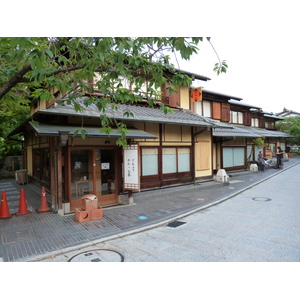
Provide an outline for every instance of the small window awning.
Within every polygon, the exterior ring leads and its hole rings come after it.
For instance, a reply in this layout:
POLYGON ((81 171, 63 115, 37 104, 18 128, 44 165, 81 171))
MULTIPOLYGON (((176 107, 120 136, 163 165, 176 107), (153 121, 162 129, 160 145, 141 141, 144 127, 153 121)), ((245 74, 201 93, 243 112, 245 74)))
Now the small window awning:
MULTIPOLYGON (((29 122, 29 123, 37 133, 38 135, 43 136, 60 136, 60 132, 69 132, 68 135, 73 137, 76 132, 78 136, 80 136, 81 130, 84 129, 87 137, 92 137, 99 138, 104 137, 117 138, 121 137, 121 133, 118 132, 117 129, 112 129, 109 135, 101 131, 101 127, 93 127, 85 126, 82 128, 78 127, 80 126, 65 125, 51 124, 47 124, 38 122, 29 122)), ((127 129, 128 133, 126 134, 127 138, 140 139, 157 139, 157 137, 151 134, 141 130, 135 129, 127 129)))

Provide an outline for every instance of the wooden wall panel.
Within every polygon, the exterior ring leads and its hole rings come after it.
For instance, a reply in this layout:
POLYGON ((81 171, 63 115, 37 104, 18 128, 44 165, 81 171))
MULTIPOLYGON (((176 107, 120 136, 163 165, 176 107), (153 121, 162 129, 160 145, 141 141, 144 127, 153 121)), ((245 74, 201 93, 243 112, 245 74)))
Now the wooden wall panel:
POLYGON ((221 103, 219 102, 213 102, 213 113, 212 115, 213 119, 220 120, 221 118, 221 103))
POLYGON ((182 137, 181 126, 175 126, 171 124, 164 124, 164 128, 163 137, 164 135, 163 141, 178 141, 178 142, 182 140, 182 137))
POLYGON ((179 91, 174 93, 171 95, 169 91, 165 89, 165 85, 163 85, 161 89, 162 93, 162 102, 166 105, 170 105, 168 106, 176 108, 180 107, 180 89, 179 91))
POLYGON ((243 115, 243 122, 245 126, 251 126, 251 116, 250 112, 244 112, 243 115))
POLYGON ((222 108, 221 117, 221 121, 225 122, 229 122, 230 120, 230 104, 228 103, 222 103, 221 108, 222 108))
POLYGON ((196 171, 206 170, 210 169, 210 155, 211 151, 210 146, 210 142, 208 141, 201 141, 195 144, 195 152, 196 150, 195 157, 196 171))

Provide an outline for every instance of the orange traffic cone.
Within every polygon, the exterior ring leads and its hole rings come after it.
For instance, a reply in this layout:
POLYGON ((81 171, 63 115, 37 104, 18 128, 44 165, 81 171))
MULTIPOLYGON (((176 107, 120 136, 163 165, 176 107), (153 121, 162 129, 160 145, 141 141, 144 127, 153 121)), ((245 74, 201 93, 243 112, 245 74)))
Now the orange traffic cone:
POLYGON ((4 191, 2 191, 1 201, 0 210, 0 219, 4 219, 11 218, 12 216, 9 211, 6 195, 6 192, 4 191))
POLYGON ((32 213, 28 210, 26 201, 24 189, 21 189, 20 192, 20 196, 19 209, 17 213, 16 212, 16 216, 25 215, 31 214, 32 213))
POLYGON ((48 206, 48 204, 46 198, 46 194, 45 189, 43 186, 42 189, 40 201, 40 205, 39 209, 35 210, 39 213, 46 212, 52 211, 51 210, 48 206))

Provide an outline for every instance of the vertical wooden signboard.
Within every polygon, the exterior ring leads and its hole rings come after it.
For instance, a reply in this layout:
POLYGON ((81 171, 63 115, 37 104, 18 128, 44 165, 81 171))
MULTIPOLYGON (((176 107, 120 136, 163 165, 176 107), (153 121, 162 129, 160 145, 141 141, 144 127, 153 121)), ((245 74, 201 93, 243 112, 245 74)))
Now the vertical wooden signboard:
POLYGON ((124 151, 124 156, 123 154, 124 159, 123 166, 124 166, 123 170, 124 174, 124 189, 127 190, 133 190, 140 191, 139 160, 138 145, 136 144, 131 144, 133 145, 128 145, 124 151))

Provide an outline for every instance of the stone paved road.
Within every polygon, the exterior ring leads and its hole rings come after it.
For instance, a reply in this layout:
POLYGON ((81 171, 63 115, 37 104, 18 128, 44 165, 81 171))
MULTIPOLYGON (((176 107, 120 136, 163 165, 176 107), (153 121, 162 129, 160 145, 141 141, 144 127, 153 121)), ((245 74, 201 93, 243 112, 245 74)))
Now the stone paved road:
POLYGON ((178 220, 183 223, 176 227, 162 226, 146 231, 96 244, 93 246, 45 259, 42 261, 66 261, 82 252, 97 249, 112 249, 124 257, 124 262, 300 262, 300 200, 299 191, 300 165, 297 165, 221 203, 178 220))

